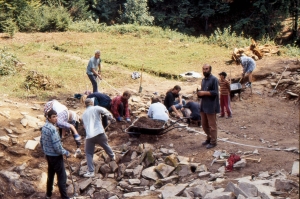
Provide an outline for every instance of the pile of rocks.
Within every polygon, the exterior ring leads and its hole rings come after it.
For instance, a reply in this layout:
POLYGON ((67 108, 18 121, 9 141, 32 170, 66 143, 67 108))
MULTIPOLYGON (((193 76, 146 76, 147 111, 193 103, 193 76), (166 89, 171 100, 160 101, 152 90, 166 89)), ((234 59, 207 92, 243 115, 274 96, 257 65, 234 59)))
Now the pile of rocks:
POLYGON ((58 84, 54 83, 54 82, 51 78, 47 76, 37 72, 38 71, 29 71, 27 75, 25 80, 24 85, 27 90, 30 90, 34 88, 40 90, 40 89, 45 90, 51 90, 58 87, 62 87, 58 84))
MULTIPOLYGON (((74 185, 75 191, 82 198, 108 198, 113 199, 146 196, 153 198, 171 199, 196 198, 215 199, 254 198, 272 199, 274 195, 278 198, 287 198, 290 194, 299 195, 298 191, 299 185, 296 181, 290 180, 291 176, 286 172, 281 170, 274 173, 265 172, 261 172, 256 176, 248 176, 234 180, 234 183, 226 180, 225 167, 221 166, 215 174, 208 171, 207 167, 203 164, 193 162, 193 158, 181 156, 171 147, 166 148, 163 146, 156 148, 152 145, 147 143, 141 144, 137 147, 131 146, 130 142, 119 147, 113 147, 116 154, 116 161, 111 161, 107 154, 100 147, 95 149, 94 161, 95 169, 95 177, 91 178, 85 178, 81 176, 87 171, 86 160, 81 160, 80 165, 70 162, 72 175, 73 182, 72 184, 70 170, 67 169, 68 178, 67 185, 67 191, 70 196, 74 194, 74 185)), ((44 189, 47 177, 47 174, 43 170, 47 167, 46 162, 41 162, 38 168, 32 168, 24 164, 0 171, 0 183, 10 185, 0 187, 0 196, 27 196, 35 194, 35 188, 44 189), (13 188, 8 190, 8 187, 13 188)), ((299 175, 299 162, 295 161, 293 168, 292 175, 299 175)), ((18 153, 18 156, 26 155, 18 153)))

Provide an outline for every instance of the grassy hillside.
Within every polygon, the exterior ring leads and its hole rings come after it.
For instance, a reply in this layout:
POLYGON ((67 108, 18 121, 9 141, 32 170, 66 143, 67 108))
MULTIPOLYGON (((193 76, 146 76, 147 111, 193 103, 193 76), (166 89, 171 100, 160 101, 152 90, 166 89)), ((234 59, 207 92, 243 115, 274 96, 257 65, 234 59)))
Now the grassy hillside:
POLYGON ((134 81, 130 77, 131 71, 140 71, 143 64, 145 71, 154 75, 161 76, 175 77, 179 74, 188 71, 194 71, 201 72, 201 68, 204 63, 209 63, 213 66, 215 71, 228 70, 226 63, 230 59, 232 48, 221 47, 214 45, 203 44, 200 38, 189 37, 173 32, 164 32, 162 36, 137 31, 127 34, 120 34, 121 31, 112 32, 84 33, 69 32, 59 33, 17 33, 13 39, 6 39, 2 33, 0 40, 0 46, 6 47, 9 52, 15 54, 20 62, 26 63, 22 70, 13 76, 2 76, 0 82, 0 92, 19 97, 25 97, 31 94, 37 94, 42 98, 52 95, 57 95, 60 93, 70 93, 79 92, 91 86, 89 81, 85 73, 86 66, 89 58, 94 55, 94 50, 101 49, 101 58, 103 62, 103 73, 105 80, 116 87, 123 86, 134 81), (57 83, 62 86, 54 91, 26 90, 24 84, 26 73, 32 69, 50 77, 57 83))

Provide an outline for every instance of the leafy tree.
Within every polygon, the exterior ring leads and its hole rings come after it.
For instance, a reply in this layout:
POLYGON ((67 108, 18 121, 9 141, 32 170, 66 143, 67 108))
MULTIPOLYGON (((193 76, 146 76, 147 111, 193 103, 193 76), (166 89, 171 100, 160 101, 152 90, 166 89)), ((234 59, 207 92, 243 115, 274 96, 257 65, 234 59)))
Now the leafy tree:
POLYGON ((148 11, 147 0, 127 0, 127 3, 125 3, 125 7, 124 18, 125 22, 132 24, 136 23, 140 25, 152 25, 154 18, 152 15, 151 17, 148 11))

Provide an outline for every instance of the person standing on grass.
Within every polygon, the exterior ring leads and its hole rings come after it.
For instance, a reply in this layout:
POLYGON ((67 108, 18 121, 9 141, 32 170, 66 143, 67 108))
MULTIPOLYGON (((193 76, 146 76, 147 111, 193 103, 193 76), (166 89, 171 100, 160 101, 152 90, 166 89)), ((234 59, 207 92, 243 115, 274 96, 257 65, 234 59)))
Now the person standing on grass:
POLYGON ((206 146, 207 149, 214 148, 217 144, 217 121, 216 114, 220 112, 219 96, 218 79, 214 76, 211 74, 212 68, 209 64, 204 64, 202 68, 204 77, 202 80, 201 86, 201 90, 197 92, 198 97, 202 99, 200 109, 201 121, 203 129, 207 136, 206 141, 203 142, 202 145, 206 146))
POLYGON ((96 50, 95 52, 95 56, 91 57, 88 63, 87 67, 86 72, 92 84, 93 88, 93 92, 98 92, 98 85, 96 80, 98 77, 101 81, 101 63, 100 54, 100 50, 96 50))
POLYGON ((60 142, 60 137, 56 129, 55 125, 57 121, 57 113, 53 109, 47 112, 47 120, 46 124, 42 128, 42 132, 40 142, 41 147, 43 151, 46 156, 46 159, 48 163, 48 170, 47 187, 46 198, 51 198, 53 189, 54 175, 57 175, 57 182, 60 194, 62 199, 70 199, 67 195, 66 187, 66 183, 67 177, 66 173, 63 159, 63 155, 69 158, 70 153, 62 147, 61 140, 60 142))
POLYGON ((255 62, 253 58, 252 60, 252 58, 245 55, 242 55, 241 57, 237 59, 237 64, 241 64, 243 68, 242 78, 243 77, 248 76, 249 82, 246 83, 245 86, 251 88, 252 84, 252 73, 256 67, 256 63, 255 62))
POLYGON ((111 114, 108 110, 102 107, 98 106, 94 106, 93 103, 92 99, 88 98, 85 101, 86 109, 83 114, 82 117, 83 124, 86 132, 85 150, 87 163, 88 167, 88 171, 82 176, 87 177, 94 177, 95 175, 94 169, 93 158, 95 146, 95 144, 99 144, 105 151, 107 154, 111 159, 111 160, 115 161, 115 155, 112 150, 108 143, 108 140, 103 126, 100 118, 102 114, 107 116, 111 121, 111 122, 115 122, 115 120, 111 114))
POLYGON ((164 104, 169 112, 170 113, 175 112, 176 116, 176 117, 180 118, 181 116, 180 112, 177 110, 180 110, 181 109, 184 104, 185 106, 185 101, 181 96, 179 93, 181 90, 181 88, 178 84, 171 89, 167 91, 166 96, 164 102, 164 104), (175 99, 178 98, 177 100, 175 99))
POLYGON ((161 120, 165 121, 165 122, 169 120, 169 113, 165 106, 163 105, 157 97, 152 97, 151 102, 151 104, 149 108, 148 113, 147 112, 148 117, 157 120, 161 120))
POLYGON ((67 107, 56 100, 52 100, 48 102, 47 102, 44 107, 44 114, 46 118, 47 116, 47 112, 51 110, 52 109, 57 112, 57 125, 59 128, 59 134, 61 138, 66 132, 67 131, 71 130, 72 133, 78 149, 79 147, 80 149, 81 141, 80 143, 81 137, 78 133, 79 117, 74 111, 68 110, 68 108, 67 107))
POLYGON ((123 117, 125 116, 127 122, 131 122, 129 109, 128 105, 128 101, 131 96, 131 94, 129 91, 125 91, 122 96, 118 96, 114 98, 113 99, 111 103, 111 111, 113 115, 117 120, 118 122, 123 121, 123 117))
POLYGON ((225 119, 227 119, 232 117, 232 112, 230 106, 230 82, 227 80, 226 79, 227 74, 225 72, 221 72, 220 74, 219 72, 220 80, 219 78, 220 94, 220 99, 221 113, 219 117, 225 117, 225 111, 226 108, 227 116, 229 116, 225 119), (224 110, 224 106, 225 108, 224 110))

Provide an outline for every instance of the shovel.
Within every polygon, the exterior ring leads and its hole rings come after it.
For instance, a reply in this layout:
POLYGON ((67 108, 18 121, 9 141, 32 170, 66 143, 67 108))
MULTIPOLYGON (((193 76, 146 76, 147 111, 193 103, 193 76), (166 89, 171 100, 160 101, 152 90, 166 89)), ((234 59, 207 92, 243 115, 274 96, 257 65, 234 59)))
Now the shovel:
POLYGON ((145 65, 142 65, 141 75, 140 80, 140 82, 139 93, 143 92, 142 91, 142 80, 143 66, 145 65))
POLYGON ((282 78, 283 74, 287 69, 289 66, 288 65, 284 68, 286 69, 282 72, 281 76, 278 81, 276 85, 272 91, 270 96, 273 96, 276 91, 276 89, 279 83, 282 78))

